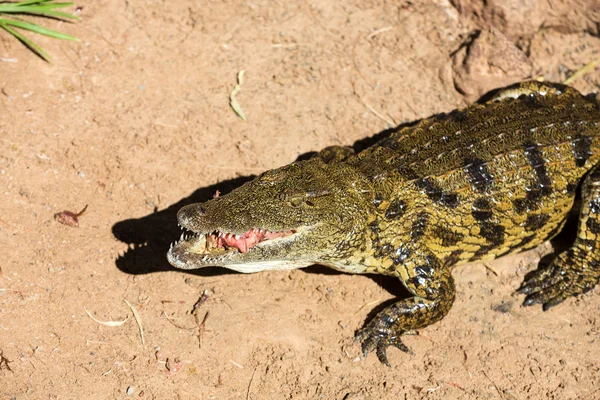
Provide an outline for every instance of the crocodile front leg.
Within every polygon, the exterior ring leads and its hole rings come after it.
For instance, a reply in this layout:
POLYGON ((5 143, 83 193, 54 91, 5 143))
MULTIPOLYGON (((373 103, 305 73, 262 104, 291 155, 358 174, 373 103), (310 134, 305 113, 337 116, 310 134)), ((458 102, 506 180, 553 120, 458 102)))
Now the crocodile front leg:
POLYGON ((548 266, 531 272, 526 276, 523 284, 519 290, 520 293, 527 294, 524 305, 529 306, 536 304, 543 304, 543 309, 547 310, 568 298, 589 291, 599 282, 600 276, 600 165, 596 165, 584 180, 582 187, 582 205, 579 220, 578 235, 572 247, 559 254, 548 266))
POLYGON ((362 342, 362 350, 365 358, 370 351, 375 350, 378 358, 383 364, 390 366, 387 358, 386 351, 388 346, 394 346, 403 351, 412 354, 412 352, 401 340, 401 335, 414 334, 416 329, 423 328, 440 320, 448 313, 455 299, 455 290, 454 281, 448 267, 442 267, 434 256, 429 256, 423 258, 423 264, 407 268, 403 264, 396 267, 409 275, 409 279, 403 279, 406 286, 415 296, 401 300, 384 309, 362 329, 357 334, 354 340, 362 342))

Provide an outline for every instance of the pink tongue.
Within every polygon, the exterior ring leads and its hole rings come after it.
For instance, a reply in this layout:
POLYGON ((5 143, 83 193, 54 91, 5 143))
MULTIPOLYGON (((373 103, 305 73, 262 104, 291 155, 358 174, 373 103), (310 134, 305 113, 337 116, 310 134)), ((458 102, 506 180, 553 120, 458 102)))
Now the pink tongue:
POLYGON ((235 235, 229 234, 226 235, 217 239, 217 246, 222 249, 223 245, 230 247, 234 247, 238 249, 243 253, 247 253, 248 249, 254 246, 264 240, 276 238, 282 236, 282 233, 276 232, 259 232, 258 230, 252 229, 243 235, 238 239, 236 239, 235 235))

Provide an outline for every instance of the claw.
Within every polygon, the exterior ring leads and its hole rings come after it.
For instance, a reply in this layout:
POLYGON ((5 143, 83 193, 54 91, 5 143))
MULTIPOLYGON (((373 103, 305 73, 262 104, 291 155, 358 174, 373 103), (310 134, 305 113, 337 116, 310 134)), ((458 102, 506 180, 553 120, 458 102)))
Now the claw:
POLYGON ((382 343, 378 343, 376 353, 380 362, 387 366, 391 368, 391 366, 388 360, 387 361, 387 356, 386 351, 387 345, 382 343))
POLYGON ((563 302, 566 298, 566 296, 560 296, 552 299, 545 303, 544 304, 542 308, 544 312, 555 306, 563 302))
MULTIPOLYGON (((414 356, 414 352, 403 343, 400 335, 395 335, 390 337, 379 332, 371 330, 368 326, 358 332, 355 336, 355 342, 362 341, 361 351, 365 359, 371 350, 375 350, 377 357, 381 363, 389 367, 392 367, 387 358, 387 346, 393 346, 406 353, 414 356)), ((406 334, 413 335, 418 334, 416 331, 412 330, 411 331, 403 332, 402 335, 406 334)))
POLYGON ((524 300, 523 305, 523 306, 527 307, 542 303, 536 297, 532 297, 531 295, 524 300))
POLYGON ((574 247, 561 254, 549 265, 537 270, 531 272, 526 275, 523 283, 517 292, 527 295, 522 306, 530 306, 538 304, 543 304, 543 310, 545 311, 561 303, 569 297, 584 293, 594 287, 597 280, 598 271, 585 267, 586 261, 586 254, 581 254, 580 248, 574 247), (584 284, 580 284, 583 280, 584 284))
POLYGON ((416 354, 408 347, 402 342, 401 343, 400 338, 398 338, 396 343, 393 343, 394 346, 400 350, 411 355, 412 355, 416 354))
POLYGON ((369 343, 365 342, 364 341, 361 347, 363 356, 363 358, 366 358, 370 350, 371 345, 370 347, 369 343))
POLYGON ((526 294, 526 295, 530 294, 534 292, 535 288, 531 286, 529 286, 525 283, 516 291, 521 294, 526 294))

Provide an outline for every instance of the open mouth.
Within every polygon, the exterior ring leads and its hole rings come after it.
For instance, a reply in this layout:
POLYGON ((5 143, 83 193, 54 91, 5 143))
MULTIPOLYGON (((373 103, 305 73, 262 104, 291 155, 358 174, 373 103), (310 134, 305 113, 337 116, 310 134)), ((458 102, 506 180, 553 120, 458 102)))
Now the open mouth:
POLYGON ((184 232, 178 241, 171 245, 171 249, 184 240, 190 246, 186 251, 202 255, 217 253, 225 251, 238 251, 245 254, 250 249, 258 244, 266 241, 288 237, 296 233, 296 230, 283 231, 275 232, 257 228, 253 228, 242 234, 236 234, 223 232, 216 230, 210 233, 197 233, 193 232, 189 233, 184 232))

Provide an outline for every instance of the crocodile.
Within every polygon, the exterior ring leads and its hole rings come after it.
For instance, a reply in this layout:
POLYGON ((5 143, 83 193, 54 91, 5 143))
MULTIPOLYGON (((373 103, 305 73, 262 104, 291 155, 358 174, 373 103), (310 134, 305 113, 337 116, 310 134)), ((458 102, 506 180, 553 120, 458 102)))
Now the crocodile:
POLYGON ((542 304, 545 311, 571 297, 590 291, 600 279, 600 103, 594 95, 585 96, 573 88, 555 83, 528 81, 501 88, 470 106, 421 120, 412 126, 400 128, 378 142, 357 153, 348 147, 336 146, 325 148, 312 158, 270 170, 225 195, 200 203, 184 206, 178 213, 178 222, 184 231, 180 240, 171 245, 167 258, 172 265, 183 270, 219 266, 246 273, 267 270, 302 268, 317 263, 345 272, 381 274, 398 278, 411 294, 380 311, 355 334, 365 357, 374 350, 380 362, 389 366, 386 352, 390 345, 412 354, 401 338, 442 319, 449 311, 455 299, 455 284, 451 273, 452 267, 531 249, 558 235, 572 211, 579 213, 577 233, 572 244, 550 262, 527 274, 518 292, 525 294, 524 306, 542 304))

